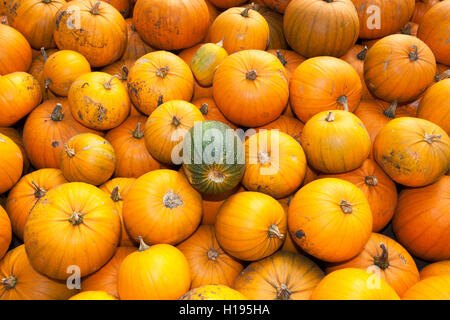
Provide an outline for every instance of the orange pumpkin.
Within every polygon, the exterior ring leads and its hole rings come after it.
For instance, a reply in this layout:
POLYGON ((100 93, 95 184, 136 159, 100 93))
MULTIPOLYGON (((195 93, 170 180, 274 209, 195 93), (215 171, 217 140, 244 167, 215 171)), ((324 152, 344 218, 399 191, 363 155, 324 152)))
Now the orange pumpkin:
POLYGON ((198 98, 200 99, 193 100, 192 103, 193 104, 198 107, 203 116, 206 122, 207 121, 218 121, 226 124, 235 129, 237 128, 236 126, 227 119, 225 117, 221 111, 220 111, 215 102, 214 99, 210 98, 198 98))
POLYGON ((306 60, 306 59, 295 52, 290 50, 276 49, 278 50, 272 49, 267 51, 274 55, 278 58, 285 68, 287 75, 287 79, 290 80, 294 72, 299 65, 306 60))
POLYGON ((11 242, 12 237, 11 222, 9 216, 0 204, 0 228, 1 232, 0 241, 0 260, 4 256, 6 252, 7 252, 11 242))
POLYGON ((23 158, 23 173, 27 173, 30 167, 30 163, 27 154, 25 150, 23 141, 22 136, 17 129, 16 129, 12 127, 0 127, 0 133, 8 137, 20 148, 23 158))
POLYGON ((189 291, 178 300, 240 300, 247 300, 247 298, 243 295, 237 291, 227 286, 219 284, 213 284, 209 285, 206 285, 194 288, 189 291))
POLYGON ((127 18, 129 15, 132 8, 131 7, 131 1, 129 0, 102 0, 109 4, 119 11, 124 18, 127 18))
POLYGON ((31 65, 32 59, 32 54, 30 45, 22 34, 13 28, 2 23, 0 23, 0 41, 3 45, 0 54, 0 76, 19 71, 27 71, 31 65))
POLYGON ((46 79, 43 72, 45 63, 48 59, 48 55, 50 55, 58 51, 57 49, 51 49, 46 51, 45 49, 41 48, 41 52, 35 56, 33 56, 32 62, 29 69, 28 68, 28 73, 32 75, 39 83, 41 88, 43 100, 46 100, 55 97, 55 94, 48 89, 48 85, 46 89, 45 82, 46 79))
POLYGON ((333 178, 325 178, 310 182, 296 193, 289 206, 288 213, 288 227, 293 239, 305 252, 319 259, 329 262, 338 262, 350 259, 362 251, 370 236, 372 229, 372 216, 369 204, 365 197, 364 193, 353 184, 344 180, 333 178))
POLYGON ((133 21, 131 18, 126 20, 128 34, 127 32, 127 45, 124 53, 121 59, 123 61, 130 60, 134 61, 140 58, 146 54, 156 50, 143 41, 141 37, 137 31, 133 23, 133 21))
POLYGON ((421 280, 422 280, 429 277, 436 276, 446 275, 450 275, 450 260, 441 260, 443 261, 436 262, 428 265, 423 268, 420 272, 420 276, 421 280))
POLYGON ((196 52, 192 58, 190 63, 190 67, 194 76, 197 81, 201 86, 208 87, 212 85, 214 74, 217 68, 228 55, 228 54, 223 47, 223 41, 221 41, 216 44, 212 43, 207 43, 202 45, 196 52))
POLYGON ((356 71, 349 64, 342 60, 332 57, 316 57, 307 60, 299 65, 299 66, 292 75, 289 85, 290 97, 290 103, 296 115, 301 121, 305 123, 313 116, 322 111, 339 109, 353 112, 359 104, 361 98, 362 88, 360 79, 356 71))
POLYGON ((177 247, 185 256, 189 263, 192 277, 191 288, 196 288, 204 285, 217 284, 232 286, 236 278, 241 272, 243 268, 242 264, 225 253, 216 240, 215 231, 213 226, 201 225, 196 232, 187 239, 178 245, 177 247))
POLYGON ((0 167, 0 194, 1 194, 9 190, 18 181, 22 174, 23 168, 23 156, 21 151, 19 147, 15 144, 13 140, 6 136, 0 133, 0 157, 2 165, 0 167))
POLYGON ((76 294, 67 300, 117 300, 115 297, 103 291, 87 291, 76 294))
POLYGON ((284 13, 291 0, 259 0, 255 1, 257 2, 264 5, 269 7, 274 10, 282 14, 284 13))
POLYGON ((411 18, 412 21, 418 24, 420 24, 422 21, 424 14, 433 6, 441 1, 442 0, 416 0, 414 9, 413 14, 411 18))
MULTIPOLYGON (((127 82, 129 70, 131 69, 134 64, 135 60, 131 60, 130 59, 126 60, 120 60, 113 63, 101 69, 101 73, 102 72, 112 75, 110 76, 115 76, 121 81, 124 86, 127 86, 127 82)), ((133 107, 131 103, 132 108, 134 108, 134 105, 133 107)))
POLYGON ((268 24, 269 28, 269 41, 267 49, 287 49, 287 44, 286 40, 284 36, 283 23, 283 16, 279 13, 265 6, 260 5, 256 4, 252 4, 245 6, 247 7, 253 5, 253 9, 259 13, 264 17, 268 24))
POLYGON ((226 9, 244 4, 248 0, 207 0, 210 2, 215 6, 221 9, 226 9))
POLYGON ((113 148, 107 140, 95 134, 89 133, 82 133, 70 138, 64 145, 64 150, 61 151, 60 166, 65 178, 69 181, 74 182, 74 181, 85 182, 94 185, 99 185, 107 181, 113 174, 115 167, 115 153, 113 148))
POLYGON ((301 136, 304 126, 304 124, 298 120, 292 117, 289 117, 285 115, 281 115, 278 119, 266 125, 257 128, 258 130, 265 129, 269 130, 276 129, 287 134, 293 138, 300 144, 301 136))
POLYGON ((351 65, 355 70, 358 74, 360 78, 362 86, 362 93, 361 95, 362 99, 372 99, 372 96, 369 91, 365 83, 364 78, 364 63, 368 48, 367 46, 360 45, 356 45, 350 49, 347 53, 340 58, 351 65))
POLYGON ((120 239, 120 219, 113 202, 106 193, 94 186, 83 183, 66 183, 52 189, 41 199, 30 214, 24 230, 24 241, 27 253, 31 264, 35 270, 55 279, 66 279, 71 275, 69 267, 76 265, 79 269, 72 269, 83 277, 98 270, 113 256, 120 239))
MULTIPOLYGON (((235 189, 230 192, 225 193, 217 195, 208 195, 204 194, 202 195, 203 201, 203 212, 201 225, 214 225, 215 223, 217 213, 220 207, 227 198, 234 193, 246 191, 244 187, 238 185, 235 189)), ((179 172, 184 174, 184 170, 181 168, 179 172)))
POLYGON ((207 43, 210 42, 210 35, 211 27, 214 21, 220 13, 218 9, 207 0, 205 0, 205 2, 208 8, 209 14, 209 23, 208 30, 204 39, 203 38, 203 42, 207 43))
POLYGON ((403 300, 450 300, 450 275, 443 275, 441 276, 437 276, 429 277, 417 283, 406 292, 403 296, 403 300))

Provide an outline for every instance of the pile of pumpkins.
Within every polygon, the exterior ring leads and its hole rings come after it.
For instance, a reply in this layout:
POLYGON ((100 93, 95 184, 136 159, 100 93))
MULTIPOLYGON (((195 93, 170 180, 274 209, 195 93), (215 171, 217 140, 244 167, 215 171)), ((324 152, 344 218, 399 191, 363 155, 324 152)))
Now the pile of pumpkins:
POLYGON ((450 0, 256 0, 251 3, 245 0, 4 0, 0 1, 0 258, 0 299, 76 299, 81 300, 152 299, 293 299, 450 299, 450 0), (196 154, 212 150, 219 151, 212 162, 192 162, 196 154), (224 148, 221 139, 210 139, 211 131, 225 137, 231 131, 233 148, 224 148), (420 272, 413 257, 429 262, 420 272), (392 226, 395 238, 383 235, 388 225, 392 226), (198 130, 202 141, 192 138, 198 130))

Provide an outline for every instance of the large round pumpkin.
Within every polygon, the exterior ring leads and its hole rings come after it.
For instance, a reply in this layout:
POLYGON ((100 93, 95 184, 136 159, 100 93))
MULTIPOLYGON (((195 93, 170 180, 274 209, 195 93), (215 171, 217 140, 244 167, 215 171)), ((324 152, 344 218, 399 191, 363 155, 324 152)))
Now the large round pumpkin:
POLYGON ((259 261, 251 263, 239 276, 236 280, 233 287, 238 291, 251 300, 309 300, 311 293, 324 276, 323 272, 314 262, 307 258, 296 253, 284 251, 280 251, 272 255, 259 261))
POLYGON ((0 194, 1 194, 9 190, 18 181, 22 174, 23 168, 23 156, 21 151, 19 147, 15 144, 13 140, 6 136, 0 133, 0 159, 1 163, 0 170, 0 194))
POLYGON ((364 193, 353 184, 344 180, 333 178, 325 178, 313 181, 300 189, 291 200, 288 211, 288 227, 293 239, 305 252, 319 259, 330 262, 338 262, 350 259, 362 251, 370 236, 372 229, 372 216, 369 204, 365 197, 364 193))
POLYGON ((0 75, 4 75, 10 73, 20 71, 27 71, 31 64, 32 60, 32 54, 30 45, 22 34, 15 29, 0 22, 0 41, 3 45, 0 54, 0 75))
POLYGON ((113 202, 108 195, 96 187, 85 183, 66 183, 52 189, 42 198, 30 214, 24 230, 24 243, 31 264, 35 270, 55 279, 67 279, 71 274, 68 267, 73 266, 78 266, 79 275, 83 277, 98 270, 113 256, 120 239, 120 219, 113 202))
POLYGON ((225 201, 220 208, 217 214, 215 224, 216 236, 220 246, 229 254, 238 259, 249 261, 255 261, 261 259, 270 255, 280 248, 286 235, 287 227, 286 216, 282 207, 276 200, 269 196, 262 193, 254 192, 238 192, 225 201))
POLYGON ((437 276, 429 277, 419 282, 409 289, 403 296, 403 300, 450 300, 450 275, 443 275, 441 276, 437 276))
POLYGON ((127 31, 127 45, 124 53, 120 60, 124 60, 122 61, 131 60, 135 61, 140 58, 146 54, 156 50, 143 41, 141 37, 137 31, 134 25, 132 18, 128 18, 130 19, 126 19, 128 33, 127 31))
POLYGON ((305 57, 326 56, 332 56, 339 57, 345 54, 355 43, 358 38, 360 25, 355 8, 350 0, 294 0, 289 3, 284 14, 284 32, 288 43, 296 52, 305 57))
POLYGON ((219 284, 213 284, 209 285, 206 285, 194 288, 189 291, 178 300, 223 300, 247 300, 247 298, 243 295, 237 291, 225 285, 219 284))
POLYGON ((288 101, 289 93, 288 83, 286 71, 280 61, 275 57, 269 53, 258 50, 244 50, 229 56, 223 61, 216 71, 213 82, 214 99, 220 109, 227 119, 238 125, 249 127, 261 126, 275 120, 283 111, 288 101))
MULTIPOLYGON (((230 192, 218 195, 202 195, 203 203, 203 213, 201 225, 214 225, 215 223, 217 213, 224 201, 230 197, 234 193, 246 191, 244 187, 239 185, 230 192)), ((181 169, 180 171, 184 173, 181 169)))
POLYGON ((0 241, 0 259, 4 256, 8 249, 10 245, 12 237, 11 222, 6 212, 0 204, 0 228, 1 232, 0 241))
POLYGON ((450 259, 448 260, 444 260, 430 264, 421 269, 420 274, 420 276, 421 280, 422 280, 429 277, 435 276, 446 275, 450 275, 450 259))

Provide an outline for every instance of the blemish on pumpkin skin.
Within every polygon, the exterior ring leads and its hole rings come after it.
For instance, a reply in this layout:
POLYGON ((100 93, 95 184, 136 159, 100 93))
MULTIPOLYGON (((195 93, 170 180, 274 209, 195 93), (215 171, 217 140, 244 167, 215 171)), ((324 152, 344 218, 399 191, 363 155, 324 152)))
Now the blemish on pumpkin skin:
POLYGON ((52 147, 56 148, 59 144, 59 142, 58 141, 54 141, 51 143, 52 147))
POLYGON ((303 230, 297 230, 295 233, 296 238, 301 239, 304 237, 306 237, 305 232, 304 234, 303 230))

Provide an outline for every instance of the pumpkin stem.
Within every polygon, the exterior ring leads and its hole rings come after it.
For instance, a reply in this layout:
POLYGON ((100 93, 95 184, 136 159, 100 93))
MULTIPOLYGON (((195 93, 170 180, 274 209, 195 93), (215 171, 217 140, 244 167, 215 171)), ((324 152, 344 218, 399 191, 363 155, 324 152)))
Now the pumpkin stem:
POLYGON ((133 137, 137 139, 141 139, 144 135, 144 133, 141 129, 141 122, 138 122, 136 128, 132 133, 133 137))
POLYGON ((56 103, 55 107, 52 112, 51 115, 51 120, 54 121, 62 121, 64 117, 64 115, 62 111, 62 104, 60 103, 56 103))
POLYGON ((348 100, 346 95, 342 95, 337 99, 337 103, 343 106, 344 110, 348 112, 349 111, 348 104, 348 100))
POLYGON ((165 66, 167 67, 162 67, 157 69, 156 74, 159 77, 163 79, 164 79, 166 75, 167 75, 169 70, 169 66, 165 66))
POLYGON ((158 107, 165 102, 163 100, 163 95, 160 95, 158 99, 157 104, 158 107))
POLYGON ((331 111, 330 110, 326 118, 324 119, 328 122, 333 122, 335 120, 335 116, 333 112, 331 111))
POLYGON ((224 41, 225 37, 223 38, 222 39, 222 40, 215 44, 218 46, 223 48, 224 41))
POLYGON ((142 237, 143 236, 138 236, 139 243, 139 247, 138 251, 141 252, 146 250, 150 248, 150 246, 145 243, 142 237))
POLYGON ((424 139, 427 143, 431 144, 435 141, 441 138, 443 136, 440 134, 438 135, 425 133, 424 138, 424 139))
POLYGON ((49 85, 52 84, 52 80, 49 78, 47 78, 44 83, 44 88, 47 89, 48 89, 49 85))
POLYGON ((397 101, 395 99, 391 104, 388 109, 383 112, 384 115, 389 118, 394 119, 395 117, 396 109, 398 105, 397 101))
POLYGON ((323 0, 328 3, 331 3, 335 0, 323 0))
POLYGON ((99 11, 100 1, 97 1, 93 6, 90 11, 91 14, 95 15, 99 15, 99 11))
POLYGON ((209 180, 216 183, 222 183, 225 179, 225 175, 220 171, 216 169, 212 169, 208 174, 208 180, 209 180))
POLYGON ((247 72, 246 75, 246 79, 251 80, 255 80, 257 78, 257 74, 256 70, 251 70, 247 72))
POLYGON ((368 50, 368 47, 366 46, 364 46, 363 50, 357 54, 357 58, 362 61, 364 61, 368 50))
POLYGON ((280 285, 282 286, 276 288, 277 294, 276 299, 279 300, 290 300, 291 293, 292 293, 289 289, 285 284, 280 285))
POLYGON ((39 199, 45 196, 46 192, 46 190, 45 189, 40 187, 33 181, 31 181, 31 184, 34 186, 35 190, 34 194, 35 198, 39 199))
POLYGON ((344 200, 341 200, 340 205, 341 209, 345 214, 349 214, 353 212, 353 209, 351 204, 344 200))
POLYGON ((71 148, 70 149, 66 143, 64 145, 65 151, 70 158, 73 158, 71 157, 75 156, 75 150, 71 148))
POLYGON ((208 113, 208 107, 209 107, 207 103, 204 103, 204 105, 203 103, 199 109, 202 114, 202 115, 206 116, 208 113))
POLYGON ((441 73, 437 72, 435 78, 435 82, 438 82, 443 80, 446 79, 450 78, 450 69, 448 69, 442 72, 441 73))
POLYGON ((248 14, 250 9, 254 9, 255 4, 252 2, 250 5, 241 12, 241 16, 248 18, 249 16, 248 14))
POLYGON ((79 212, 75 211, 74 211, 71 215, 68 221, 72 223, 75 226, 80 224, 83 223, 83 214, 79 212))
POLYGON ((259 162, 262 164, 266 164, 270 162, 270 154, 269 156, 268 152, 263 151, 259 151, 258 156, 259 162))
POLYGON ((415 61, 419 59, 418 52, 418 47, 416 45, 412 45, 411 48, 411 50, 409 54, 410 61, 415 61))
POLYGON ((208 260, 211 260, 216 261, 216 260, 218 257, 219 256, 219 252, 216 250, 212 248, 208 250, 207 253, 208 260))
POLYGON ((284 237, 284 235, 280 233, 280 232, 277 225, 276 224, 271 224, 268 230, 268 233, 270 238, 275 238, 283 239, 284 237))
POLYGON ((121 69, 121 71, 120 80, 125 81, 127 80, 129 71, 128 69, 124 64, 121 69))
POLYGON ((284 67, 287 63, 287 62, 280 50, 278 50, 276 51, 277 57, 284 67))
POLYGON ((40 1, 46 4, 48 4, 52 2, 52 0, 42 0, 40 1))
POLYGON ((374 264, 380 268, 380 269, 384 270, 389 267, 388 251, 383 243, 381 243, 380 246, 382 250, 382 252, 380 256, 375 256, 374 259, 374 264))
POLYGON ((130 28, 133 32, 137 32, 136 28, 135 28, 134 24, 131 24, 130 28))
POLYGON ((408 23, 408 24, 401 28, 401 31, 400 29, 401 34, 411 35, 411 27, 412 27, 411 23, 408 23))
POLYGON ((44 63, 47 61, 48 57, 47 53, 46 52, 44 47, 41 47, 40 49, 41 55, 42 53, 44 63))
POLYGON ((14 289, 17 283, 18 282, 16 277, 12 275, 7 277, 6 277, 1 280, 2 286, 3 284, 6 290, 14 289))
POLYGON ((173 126, 178 127, 181 123, 177 116, 174 115, 172 119, 172 125, 175 125, 173 126))
POLYGON ((123 200, 121 196, 120 195, 119 190, 119 186, 115 186, 112 191, 111 194, 110 198, 115 202, 117 202, 121 200, 123 200))
POLYGON ((166 207, 171 209, 175 208, 179 206, 183 206, 184 204, 180 197, 176 194, 175 194, 173 190, 168 191, 163 197, 163 202, 165 206, 166 207))
POLYGON ((370 175, 365 177, 365 184, 369 186, 377 186, 378 184, 378 180, 375 175, 370 175))
POLYGON ((112 87, 112 80, 115 78, 119 78, 118 75, 113 75, 108 81, 104 83, 104 88, 108 90, 110 90, 112 87))

